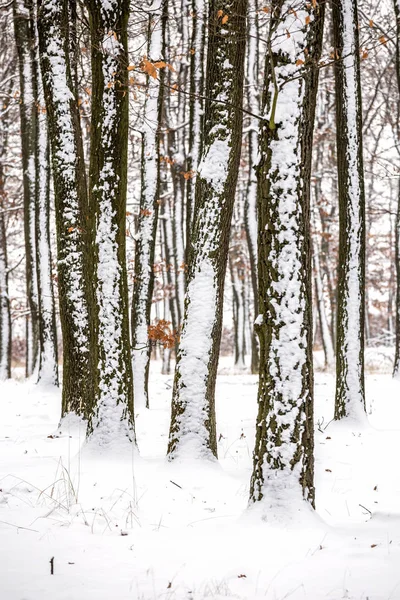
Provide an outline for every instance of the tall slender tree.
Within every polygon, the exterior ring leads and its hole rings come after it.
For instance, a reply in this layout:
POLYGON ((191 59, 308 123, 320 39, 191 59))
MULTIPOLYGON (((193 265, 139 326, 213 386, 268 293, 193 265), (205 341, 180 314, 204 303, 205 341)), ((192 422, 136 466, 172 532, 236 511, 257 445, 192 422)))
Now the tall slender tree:
POLYGON ((7 234, 6 229, 6 206, 5 173, 3 162, 7 152, 9 132, 9 121, 8 117, 9 109, 9 102, 6 101, 0 114, 0 381, 3 381, 11 377, 11 316, 8 277, 7 234))
MULTIPOLYGON (((398 192, 398 201, 395 228, 396 274, 396 317, 395 352, 395 356, 393 372, 393 377, 400 380, 400 183, 399 181, 398 192)), ((400 0, 393 0, 396 22, 396 69, 398 92, 399 95, 397 103, 398 107, 397 114, 397 143, 400 144, 400 0)))
MULTIPOLYGON (((12 340, 11 317, 11 306, 9 292, 9 272, 7 238, 7 211, 8 205, 6 183, 6 165, 9 147, 11 118, 10 114, 13 83, 13 75, 16 65, 16 57, 14 48, 9 54, 8 48, 4 46, 0 53, 1 67, 1 79, 8 82, 0 113, 0 382, 11 377, 11 346, 12 340)), ((8 23, 4 19, 1 24, 0 32, 3 36, 8 23)))
POLYGON ((74 412, 86 415, 88 406, 93 406, 93 381, 90 308, 90 288, 88 260, 88 251, 90 247, 88 202, 84 159, 79 117, 78 100, 74 94, 69 59, 67 0, 55 3, 51 0, 38 0, 38 19, 39 47, 43 82, 51 144, 56 216, 58 259, 58 280, 61 324, 63 337, 63 368, 62 413, 74 412))
POLYGON ((167 0, 154 0, 149 13, 149 33, 148 56, 144 60, 144 70, 151 71, 147 76, 147 89, 144 112, 142 139, 142 158, 141 167, 142 185, 138 229, 136 237, 134 290, 132 304, 132 336, 135 397, 137 403, 149 407, 148 382, 151 350, 148 337, 148 332, 154 283, 153 268, 159 207, 160 175, 160 128, 162 109, 162 96, 164 71, 160 68, 158 78, 151 70, 151 65, 164 58, 164 52, 167 0))
POLYGON ((211 0, 209 6, 206 94, 203 136, 203 151, 196 182, 196 195, 192 236, 189 257, 189 267, 184 317, 175 373, 170 434, 168 451, 170 458, 189 455, 197 458, 217 456, 215 408, 215 388, 221 335, 224 282, 227 262, 230 229, 240 157, 245 44, 246 40, 246 0, 211 0))
MULTIPOLYGON (((254 307, 254 315, 258 315, 257 259, 257 177, 255 169, 257 164, 258 150, 258 133, 259 123, 256 116, 259 112, 260 106, 260 97, 258 81, 259 73, 259 53, 258 14, 258 0, 250 0, 247 31, 248 37, 248 46, 246 66, 246 79, 247 105, 249 110, 252 114, 248 129, 248 171, 247 192, 245 198, 245 209, 244 213, 246 233, 251 269, 251 279, 254 307)), ((253 328, 252 336, 251 359, 251 373, 257 373, 259 366, 259 346, 256 332, 253 328)))
POLYGON ((204 80, 204 69, 206 49, 205 48, 206 34, 207 8, 205 0, 191 0, 192 31, 190 57, 190 94, 189 117, 189 145, 188 170, 193 176, 189 178, 186 189, 186 263, 188 260, 193 222, 194 204, 194 193, 195 189, 196 175, 201 155, 202 145, 202 131, 204 100, 203 98, 204 80))
POLYGON ((337 370, 336 380, 335 419, 340 419, 346 416, 361 418, 365 412, 364 370, 365 284, 365 207, 362 144, 362 115, 359 56, 359 44, 357 0, 338 0, 332 4, 335 55, 337 156, 339 195, 339 251, 336 362, 337 370))
POLYGON ((89 0, 89 9, 92 51, 92 101, 90 179, 90 203, 93 257, 94 307, 94 333, 93 346, 95 399, 89 413, 88 435, 101 445, 108 446, 134 440, 133 390, 129 325, 125 238, 128 128, 128 79, 127 28, 129 13, 129 0, 89 0))
POLYGON ((258 168, 258 262, 259 316, 256 321, 260 344, 260 369, 253 473, 251 478, 250 499, 253 503, 265 499, 270 507, 285 506, 289 513, 303 497, 314 504, 313 455, 313 394, 311 272, 311 254, 309 234, 311 149, 318 77, 317 63, 321 53, 324 11, 324 5, 319 3, 306 4, 300 0, 273 0, 270 15, 270 25, 266 55, 263 112, 265 117, 260 132, 260 162, 258 168))
POLYGON ((20 90, 20 110, 24 205, 24 224, 27 298, 29 311, 26 327, 26 340, 27 344, 26 359, 26 376, 32 375, 38 365, 39 351, 39 308, 36 251, 36 242, 35 164, 35 156, 37 144, 37 74, 35 68, 35 29, 32 0, 14 0, 13 6, 14 31, 18 55, 20 90))
POLYGON ((36 23, 36 7, 34 7, 35 19, 35 53, 34 66, 37 77, 37 133, 35 153, 35 220, 37 277, 38 289, 39 325, 39 345, 38 382, 58 386, 58 356, 55 305, 52 272, 52 260, 50 234, 50 163, 48 129, 45 103, 42 86, 36 23))

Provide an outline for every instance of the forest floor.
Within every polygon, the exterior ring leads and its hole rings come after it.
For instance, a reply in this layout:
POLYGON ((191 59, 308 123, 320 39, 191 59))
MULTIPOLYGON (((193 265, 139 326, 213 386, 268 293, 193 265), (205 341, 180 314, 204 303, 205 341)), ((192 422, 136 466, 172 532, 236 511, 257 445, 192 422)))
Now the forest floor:
POLYGON ((85 452, 83 423, 75 419, 63 424, 61 434, 57 429, 60 410, 60 392, 16 381, 0 384, 0 600, 198 600, 202 599, 333 600, 400 600, 400 383, 393 382, 389 374, 368 374, 367 379, 368 422, 363 425, 333 422, 334 379, 332 374, 316 373, 315 446, 316 513, 288 524, 262 518, 247 507, 256 414, 257 377, 249 375, 220 374, 216 393, 219 464, 168 464, 165 459, 168 431, 172 376, 159 375, 159 364, 153 364, 151 378, 151 409, 135 409, 140 455, 110 457, 85 452), (52 576, 50 562, 54 556, 52 576))

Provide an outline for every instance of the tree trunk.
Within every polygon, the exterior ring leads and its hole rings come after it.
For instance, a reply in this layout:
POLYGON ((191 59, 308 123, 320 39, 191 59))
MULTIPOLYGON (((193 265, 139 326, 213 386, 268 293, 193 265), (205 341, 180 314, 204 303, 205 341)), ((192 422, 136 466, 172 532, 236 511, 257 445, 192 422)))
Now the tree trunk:
POLYGON ((19 64, 21 139, 23 178, 25 250, 27 296, 29 312, 26 329, 27 337, 26 368, 26 376, 32 375, 36 368, 39 356, 39 308, 38 293, 35 226, 36 221, 35 208, 35 153, 37 141, 37 81, 34 67, 35 55, 35 32, 32 11, 32 0, 14 0, 13 5, 14 28, 19 64))
POLYGON ((315 240, 312 246, 313 246, 313 261, 315 277, 314 276, 315 284, 316 300, 319 319, 321 338, 324 352, 325 368, 331 368, 334 364, 334 354, 333 345, 326 313, 323 285, 320 263, 319 250, 319 246, 315 240))
POLYGON ((339 250, 336 363, 337 369, 335 407, 335 419, 340 419, 346 416, 361 418, 365 413, 364 375, 365 279, 365 205, 362 148, 362 115, 360 77, 357 4, 356 0, 337 0, 333 5, 333 18, 334 42, 337 59, 335 63, 337 137, 337 154, 339 197, 339 250))
POLYGON ((188 180, 186 190, 186 243, 185 250, 186 258, 185 262, 188 264, 193 222, 194 200, 194 194, 197 171, 201 154, 202 142, 203 104, 204 76, 205 37, 207 14, 205 0, 192 0, 192 33, 190 55, 190 94, 189 117, 189 145, 188 170, 192 176, 188 180))
MULTIPOLYGON (((398 199, 395 226, 395 251, 396 273, 396 310, 395 321, 396 325, 395 344, 395 356, 393 372, 393 377, 400 380, 400 182, 399 180, 398 191, 398 199)), ((396 21, 396 69, 398 90, 399 94, 398 103, 398 119, 397 142, 400 143, 400 56, 400 0, 394 0, 394 6, 396 21)))
MULTIPOLYGON (((8 280, 8 273, 7 238, 6 219, 5 215, 7 206, 7 198, 5 186, 5 180, 6 176, 3 162, 6 158, 9 145, 9 130, 10 122, 9 115, 10 101, 6 98, 11 98, 11 84, 7 96, 3 101, 3 106, 0 118, 0 381, 4 381, 11 377, 11 346, 12 340, 11 311, 8 280)), ((7 66, 10 72, 15 65, 11 64, 7 66)), ((1 75, 4 78, 5 73, 2 71, 1 75)))
POLYGON ((246 37, 245 20, 247 0, 211 0, 209 6, 209 29, 203 151, 196 183, 196 196, 185 305, 185 311, 175 373, 169 445, 168 450, 171 459, 178 456, 205 457, 217 456, 215 408, 215 388, 221 335, 223 295, 231 222, 240 156, 242 128, 242 109, 245 42, 246 37))
POLYGON ((321 53, 324 10, 324 4, 306 5, 302 1, 274 0, 272 4, 264 96, 264 113, 267 117, 262 126, 260 136, 260 162, 258 168, 258 262, 259 314, 257 326, 260 342, 260 372, 253 472, 249 496, 252 502, 268 499, 268 507, 286 506, 285 512, 296 511, 303 496, 314 506, 313 455, 313 389, 311 284, 312 279, 309 223, 310 215, 310 177, 313 127, 318 79, 317 64, 321 53))
MULTIPOLYGON (((143 124, 142 161, 142 185, 138 229, 136 237, 134 290, 132 304, 132 329, 133 369, 135 393, 135 403, 149 407, 148 386, 151 347, 148 338, 148 332, 154 283, 154 275, 153 270, 159 203, 160 179, 160 156, 159 151, 162 102, 162 80, 165 72, 160 68, 159 79, 155 80, 148 74, 143 124)), ((167 0, 154 0, 149 18, 149 38, 148 60, 158 61, 164 57, 164 38, 165 32, 167 0)))
POLYGON ((39 334, 40 350, 38 376, 38 383, 58 386, 58 355, 55 308, 54 293, 52 275, 52 265, 50 231, 50 180, 49 143, 46 111, 39 62, 39 53, 36 45, 35 62, 35 68, 38 84, 38 91, 37 144, 35 154, 35 169, 36 175, 35 196, 36 208, 35 212, 36 224, 36 251, 39 315, 39 334))
POLYGON ((93 82, 92 101, 90 176, 90 208, 92 232, 94 299, 94 334, 93 346, 95 401, 89 413, 88 434, 91 440, 102 446, 122 445, 127 441, 134 441, 133 389, 129 329, 126 260, 126 198, 128 130, 128 81, 127 26, 129 14, 129 0, 90 0, 89 5, 92 51, 92 78, 93 82))
POLYGON ((67 0, 57 3, 50 0, 38 0, 38 17, 39 47, 51 145, 55 200, 58 258, 58 279, 61 325, 63 337, 63 369, 62 416, 69 412, 87 415, 87 408, 93 404, 93 352, 90 330, 90 271, 88 265, 89 238, 88 227, 89 218, 85 169, 77 100, 74 96, 69 62, 67 0))
MULTIPOLYGON (((258 154, 258 118, 250 117, 248 140, 248 177, 244 216, 251 271, 251 282, 254 306, 254 313, 257 318, 258 312, 257 260, 257 176, 255 170, 258 154)), ((250 0, 248 20, 248 47, 246 71, 247 101, 249 111, 256 115, 259 113, 258 87, 258 52, 257 1, 250 0)), ((254 374, 258 373, 259 365, 259 345, 257 335, 253 325, 251 345, 251 372, 254 374)))
POLYGON ((5 196, 3 186, 3 170, 0 164, 0 381, 3 381, 11 377, 11 318, 8 283, 7 241, 4 214, 4 200, 5 196))

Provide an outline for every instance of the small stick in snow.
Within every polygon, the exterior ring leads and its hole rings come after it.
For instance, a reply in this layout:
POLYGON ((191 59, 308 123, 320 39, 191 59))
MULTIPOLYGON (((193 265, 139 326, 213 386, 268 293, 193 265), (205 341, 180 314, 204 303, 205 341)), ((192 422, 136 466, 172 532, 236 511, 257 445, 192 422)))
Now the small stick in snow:
POLYGON ((180 485, 171 480, 170 481, 171 483, 181 489, 183 489, 180 485))
POLYGON ((50 574, 53 575, 54 575, 54 557, 52 557, 49 562, 50 562, 50 574))
POLYGON ((372 515, 372 513, 369 509, 364 506, 360 504, 359 505, 359 506, 367 511, 368 511, 368 513, 372 515))

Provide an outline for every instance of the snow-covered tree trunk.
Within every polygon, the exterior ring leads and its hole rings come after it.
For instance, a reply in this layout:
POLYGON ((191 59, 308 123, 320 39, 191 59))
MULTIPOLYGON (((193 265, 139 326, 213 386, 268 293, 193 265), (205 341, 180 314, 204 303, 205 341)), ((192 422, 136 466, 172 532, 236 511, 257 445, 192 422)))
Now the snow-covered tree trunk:
MULTIPOLYGON (((393 377, 400 380, 400 182, 399 180, 398 191, 398 200, 395 227, 395 250, 396 272, 396 313, 395 320, 396 324, 395 343, 395 356, 393 372, 393 377)), ((398 120, 400 120, 400 0, 393 0, 396 20, 396 65, 397 83, 399 95, 398 102, 398 120)), ((397 135, 398 135, 397 143, 400 144, 400 123, 398 123, 397 135)))
POLYGON ((245 44, 246 35, 245 20, 247 0, 211 0, 209 4, 209 28, 203 149, 196 182, 196 195, 184 316, 175 374, 169 444, 168 451, 170 458, 189 456, 195 458, 217 456, 215 409, 215 387, 221 334, 223 295, 231 222, 240 156, 242 128, 242 110, 245 44))
POLYGON ((87 253, 90 246, 88 228, 88 205, 85 170, 77 100, 74 96, 69 61, 67 0, 55 3, 51 0, 38 0, 38 18, 39 48, 51 146, 55 201, 58 257, 58 280, 61 324, 63 337, 63 370, 62 415, 71 412, 86 414, 87 407, 93 405, 93 376, 90 325, 90 289, 87 253))
MULTIPOLYGON (((186 273, 185 254, 185 200, 188 196, 187 188, 191 183, 193 174, 189 169, 187 151, 187 114, 189 106, 187 95, 182 93, 175 94, 169 93, 168 98, 168 155, 173 185, 174 195, 172 204, 173 244, 175 284, 175 293, 178 322, 180 327, 183 317, 186 273)), ((169 87, 172 87, 172 79, 178 79, 183 89, 187 90, 189 75, 189 60, 185 56, 186 50, 189 46, 189 36, 188 17, 190 10, 190 0, 175 0, 173 6, 175 19, 178 24, 177 31, 184 54, 177 63, 177 72, 168 71, 169 87)), ((167 26, 168 36, 168 41, 166 45, 166 53, 172 42, 170 30, 167 26)), ((173 60, 173 56, 168 56, 169 64, 173 60)))
POLYGON ((359 58, 358 20, 356 0, 337 0, 332 6, 335 54, 337 58, 335 64, 338 181, 339 187, 339 251, 336 358, 337 371, 335 406, 335 420, 347 416, 362 418, 365 412, 364 373, 365 259, 365 207, 362 144, 362 115, 359 58))
POLYGON ((191 6, 192 26, 192 33, 190 55, 190 94, 189 117, 189 145, 188 170, 192 175, 187 182, 186 191, 186 263, 188 260, 193 222, 194 201, 196 176, 200 159, 202 144, 202 131, 204 100, 203 101, 204 84, 205 41, 207 14, 207 4, 205 0, 192 0, 191 6))
MULTIPOLYGON (((153 268, 159 205, 160 175, 160 156, 159 152, 162 97, 164 70, 160 68, 157 79, 147 75, 147 90, 144 110, 142 140, 142 160, 141 169, 142 185, 138 226, 136 237, 134 290, 132 304, 132 335, 133 369, 135 401, 139 406, 144 405, 149 408, 148 382, 150 359, 150 344, 148 338, 148 332, 154 283, 153 268)), ((148 60, 152 62, 163 60, 167 0, 154 0, 149 11, 149 35, 148 60)))
POLYGON ((21 142, 22 156, 23 180, 26 277, 27 295, 29 314, 27 318, 27 327, 26 376, 32 375, 36 368, 39 356, 39 307, 37 274, 35 225, 36 221, 35 208, 35 154, 37 139, 37 80, 34 66, 35 54, 35 30, 32 9, 32 2, 28 0, 13 0, 13 13, 15 37, 18 55, 19 68, 20 96, 21 142))
POLYGON ((95 402, 89 413, 88 434, 92 441, 102 446, 110 447, 134 440, 133 391, 126 263, 126 200, 128 127, 128 109, 129 105, 128 82, 127 26, 129 14, 129 0, 89 0, 89 6, 92 52, 92 107, 90 173, 90 207, 92 230, 94 298, 94 338, 93 343, 95 402))
MULTIPOLYGON (((185 290, 185 258, 184 235, 184 211, 185 179, 183 175, 185 172, 185 159, 182 146, 185 141, 178 135, 179 131, 174 130, 173 125, 168 125, 168 147, 173 187, 172 216, 173 241, 172 248, 173 252, 174 274, 175 293, 178 324, 181 324, 183 317, 183 306, 185 290)), ((178 112, 178 126, 184 124, 184 103, 185 97, 181 94, 178 112)))
POLYGON ((3 192, 1 183, 2 179, 2 169, 0 168, 0 262, 0 381, 3 381, 11 377, 11 318, 8 283, 7 242, 3 206, 3 192))
MULTIPOLYGON (((5 186, 5 175, 4 162, 7 158, 7 152, 9 145, 9 133, 10 121, 9 116, 11 92, 11 85, 6 96, 3 100, 3 105, 0 114, 0 381, 3 381, 11 377, 11 344, 12 340, 11 313, 8 279, 7 232, 6 227, 6 218, 7 198, 5 186)), ((11 70, 13 65, 6 66, 11 70)), ((2 77, 5 74, 2 69, 2 77)))
POLYGON ((37 75, 38 89, 37 96, 38 100, 37 141, 35 163, 36 181, 35 185, 36 219, 36 252, 39 310, 39 334, 40 350, 38 374, 38 382, 45 384, 58 386, 58 355, 54 293, 52 275, 52 265, 50 231, 50 179, 49 144, 46 110, 40 71, 38 47, 36 43, 35 66, 37 75))
POLYGON ((258 168, 258 261, 259 315, 256 320, 260 344, 260 362, 257 418, 253 473, 251 478, 250 501, 263 501, 272 509, 284 506, 286 511, 297 510, 302 496, 314 504, 313 457, 313 392, 311 284, 312 280, 309 224, 310 214, 310 178, 312 139, 318 77, 317 65, 321 51, 324 10, 324 4, 306 4, 300 0, 274 0, 272 4, 265 76, 264 105, 264 119, 260 132, 260 160, 258 168))
MULTIPOLYGON (((256 117, 251 116, 249 125, 248 138, 248 177, 244 216, 251 269, 251 281, 254 300, 254 315, 258 314, 257 258, 257 177, 255 169, 258 159, 258 134, 259 122, 256 117)), ((259 114, 259 108, 258 55, 258 33, 257 20, 258 16, 257 9, 258 4, 257 0, 250 0, 248 14, 248 45, 246 69, 247 105, 250 112, 254 115, 259 114)), ((253 328, 252 336, 251 359, 251 373, 258 373, 259 363, 259 347, 257 335, 253 328)))

